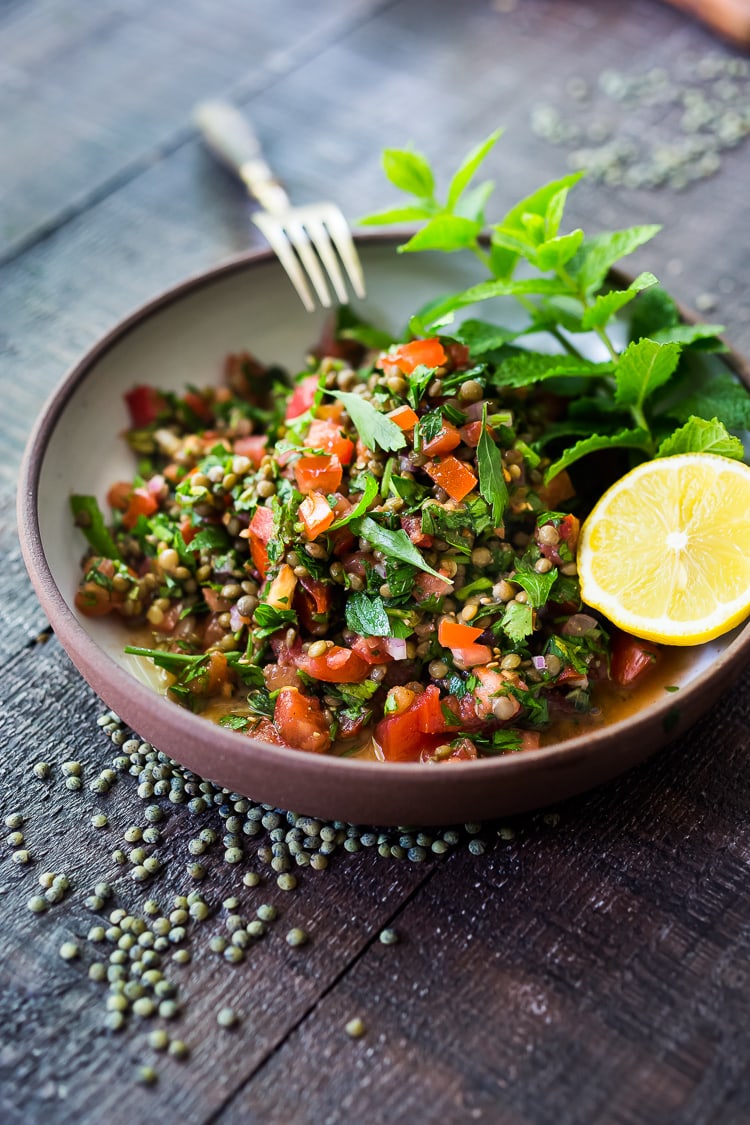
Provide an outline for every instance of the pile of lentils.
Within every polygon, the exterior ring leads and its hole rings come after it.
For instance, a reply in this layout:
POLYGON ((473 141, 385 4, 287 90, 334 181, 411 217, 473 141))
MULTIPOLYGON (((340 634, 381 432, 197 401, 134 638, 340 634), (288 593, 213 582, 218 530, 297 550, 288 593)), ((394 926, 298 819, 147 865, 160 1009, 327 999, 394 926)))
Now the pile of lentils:
MULTIPOLYGON (((462 845, 475 855, 484 854, 490 838, 514 841, 517 829, 510 825, 485 826, 476 823, 442 829, 378 829, 298 815, 255 802, 200 778, 128 730, 116 714, 109 710, 96 721, 115 747, 111 765, 92 770, 73 758, 56 763, 37 761, 29 767, 36 782, 88 797, 90 822, 102 842, 102 855, 91 857, 89 869, 102 874, 88 876, 85 886, 74 873, 38 870, 33 844, 25 835, 30 826, 22 810, 12 810, 4 815, 10 857, 36 884, 33 894, 24 880, 28 911, 37 916, 82 904, 93 916, 84 938, 69 924, 71 936, 58 947, 62 961, 83 967, 101 995, 103 1025, 113 1034, 145 1032, 140 1046, 178 1061, 190 1058, 190 1046, 174 1031, 188 1001, 170 974, 170 965, 188 965, 198 948, 206 948, 221 962, 235 967, 252 958, 254 946, 276 930, 291 948, 300 950, 316 937, 294 921, 293 913, 263 899, 274 883, 279 892, 293 892, 304 869, 322 873, 331 862, 368 849, 385 859, 422 863, 439 859, 462 845), (110 792, 122 783, 134 788, 144 807, 142 819, 116 834, 106 810, 110 792), (172 816, 195 818, 195 829, 180 860, 168 846, 165 825, 172 816), (251 918, 241 911, 247 888, 255 888, 259 900, 251 918)), ((221 1006, 215 1016, 218 1027, 231 1030, 242 1023, 242 1013, 232 1006, 221 1006)), ((135 1078, 147 1086, 157 1083, 159 1072, 154 1060, 140 1065, 135 1078)), ((359 1015, 351 1016, 342 1031, 353 1040, 363 1037, 367 1030, 359 1015)), ((390 925, 371 937, 384 945, 397 945, 399 934, 390 925)), ((547 812, 543 822, 554 827, 559 815, 547 812)))
POLYGON ((570 76, 564 89, 568 100, 535 106, 530 123, 535 134, 567 149, 570 168, 586 170, 588 177, 610 186, 649 190, 664 188, 679 191, 720 171, 724 151, 736 148, 750 136, 750 59, 714 52, 701 56, 686 52, 678 57, 672 74, 660 67, 632 75, 612 69, 603 69, 593 83, 578 75, 570 76))

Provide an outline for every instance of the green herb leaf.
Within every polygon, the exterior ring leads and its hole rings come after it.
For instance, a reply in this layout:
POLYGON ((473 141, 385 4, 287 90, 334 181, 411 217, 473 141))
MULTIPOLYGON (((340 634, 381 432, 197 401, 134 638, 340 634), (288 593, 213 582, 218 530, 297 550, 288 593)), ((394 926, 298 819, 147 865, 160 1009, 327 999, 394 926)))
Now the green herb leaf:
POLYGON ((382 597, 378 596, 370 596, 362 592, 354 592, 348 597, 345 607, 346 622, 349 629, 363 636, 371 636, 382 637, 389 636, 391 632, 389 620, 382 597))
POLYGON ((449 210, 453 210, 476 172, 499 139, 502 134, 503 130, 498 128, 483 141, 471 150, 458 169, 450 182, 447 199, 447 206, 449 210))
POLYGON ((373 225, 389 225, 404 222, 413 222, 430 218, 435 210, 430 207, 413 205, 415 206, 396 207, 364 216, 357 220, 358 224, 364 226, 373 225))
POLYGON ((717 339, 725 330, 725 326, 717 324, 681 324, 662 329, 654 333, 651 338, 661 343, 674 342, 686 347, 698 343, 709 341, 715 341, 718 347, 713 350, 727 350, 725 345, 717 339))
POLYGON ((592 377, 610 373, 614 366, 612 362, 595 363, 583 357, 564 354, 551 354, 519 350, 499 363, 492 377, 494 385, 504 387, 524 387, 550 378, 583 376, 592 377))
POLYGON ((606 324, 614 314, 630 302, 641 291, 659 283, 652 273, 644 272, 637 276, 626 290, 614 290, 597 296, 594 302, 584 313, 581 323, 585 330, 595 329, 606 324))
POLYGON ((541 244, 537 249, 535 255, 536 264, 539 269, 545 271, 556 270, 563 266, 576 254, 582 243, 584 236, 583 230, 579 228, 566 235, 551 238, 541 244))
POLYGON ((361 517, 367 510, 379 491, 379 480, 371 475, 365 478, 365 487, 357 503, 348 513, 337 520, 330 526, 329 531, 334 531, 361 517))
POLYGON ((660 386, 667 382, 677 367, 682 347, 675 343, 660 344, 647 338, 630 343, 621 356, 617 365, 615 401, 618 406, 640 408, 646 399, 660 386))
POLYGON ((743 461, 745 455, 744 446, 738 438, 730 434, 722 423, 716 417, 709 421, 692 415, 686 423, 662 442, 656 453, 655 457, 665 457, 683 453, 707 452, 743 461))
POLYGON ((520 643, 533 632, 533 610, 531 604, 523 604, 516 602, 509 602, 501 621, 501 628, 513 643, 520 643))
POLYGON ((105 523, 104 517, 94 496, 76 494, 71 496, 70 501, 71 508, 76 526, 80 528, 89 543, 99 555, 115 561, 122 562, 121 554, 105 523))
POLYGON ((397 450, 406 446, 406 440, 401 429, 369 402, 356 394, 340 391, 327 391, 329 395, 338 399, 343 403, 364 445, 373 451, 378 447, 387 452, 397 450))
POLYGON ((656 334, 661 330, 680 324, 680 316, 678 308, 674 300, 661 285, 657 285, 644 292, 633 309, 631 318, 629 335, 631 340, 635 340, 645 337, 656 338, 656 334))
POLYGON ((383 166, 386 176, 398 189, 426 200, 432 199, 435 185, 433 172, 427 159, 422 155, 414 151, 402 149, 386 149, 383 153, 383 166))
POLYGON ((642 428, 622 429, 613 434, 604 435, 594 434, 579 441, 565 450, 555 462, 549 466, 545 473, 545 483, 549 482, 556 475, 589 453, 614 448, 633 448, 648 454, 651 448, 651 439, 648 431, 642 428))
POLYGON ((721 418, 725 425, 732 429, 750 429, 750 395, 734 376, 725 371, 714 374, 704 387, 682 398, 669 409, 669 416, 685 422, 692 416, 721 418))
POLYGON ((253 636, 257 641, 271 635, 286 625, 296 624, 297 619, 295 612, 291 609, 285 609, 281 610, 265 603, 259 603, 254 612, 254 620, 258 628, 253 628, 253 636))
POLYGON ((612 266, 623 257, 632 253, 640 246, 654 237, 662 227, 658 225, 649 224, 633 227, 623 230, 596 235, 585 241, 577 259, 573 264, 572 271, 582 291, 588 295, 598 289, 606 278, 612 266))
POLYGON ((499 325, 477 319, 467 319, 446 335, 469 348, 473 358, 477 358, 487 353, 498 349, 516 339, 521 333, 499 325))
POLYGON ((530 605, 534 608, 539 608, 546 604, 559 574, 554 569, 545 574, 538 573, 532 567, 522 564, 516 570, 511 580, 518 584, 527 592, 530 605))
POLYGON ((568 190, 581 179, 582 173, 574 173, 544 185, 518 202, 493 230, 490 264, 492 271, 497 277, 506 278, 510 276, 524 247, 533 246, 556 235, 561 221, 568 190), (521 250, 515 251, 501 244, 499 240, 500 231, 510 235, 515 235, 521 250), (535 216, 541 219, 536 238, 529 238, 529 219, 535 216))
POLYGON ((203 527, 192 539, 189 546, 190 552, 199 551, 227 550, 231 546, 231 541, 224 527, 219 525, 209 525, 203 527))
POLYGON ((481 230, 480 222, 456 215, 443 214, 432 218, 404 244, 398 247, 399 252, 414 252, 427 250, 453 252, 473 246, 481 230))
MULTIPOLYGON (((374 547, 384 552, 387 557, 408 563, 444 581, 446 580, 427 564, 418 549, 412 543, 403 529, 392 531, 382 527, 369 517, 365 515, 359 522, 355 533, 365 539, 374 547)), ((446 591, 450 584, 446 582, 446 591)))
POLYGON ((486 404, 483 411, 481 432, 477 447, 477 458, 479 477, 479 492, 492 508, 492 519, 495 527, 502 527, 505 510, 509 499, 508 489, 504 478, 501 452, 487 429, 487 409, 486 404))

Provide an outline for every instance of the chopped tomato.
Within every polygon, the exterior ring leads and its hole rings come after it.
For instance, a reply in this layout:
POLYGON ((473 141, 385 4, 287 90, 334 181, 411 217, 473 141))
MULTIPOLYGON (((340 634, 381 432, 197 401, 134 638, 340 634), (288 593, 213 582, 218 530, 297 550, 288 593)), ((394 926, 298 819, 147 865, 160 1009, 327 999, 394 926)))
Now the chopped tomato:
POLYGON ((289 746, 289 744, 282 738, 274 724, 270 719, 258 719, 257 722, 253 722, 243 733, 250 737, 265 743, 277 746, 289 746))
POLYGON ((439 461, 426 464, 424 467, 429 476, 453 499, 457 501, 461 500, 477 486, 477 478, 467 464, 450 455, 439 461))
MULTIPOLYGON (((480 420, 469 422, 460 428, 459 433, 462 441, 467 445, 473 448, 477 448, 482 432, 483 424, 480 420)), ((486 425, 486 429, 489 436, 496 440, 496 433, 491 426, 486 425)))
POLYGON ((312 541, 319 535, 326 531, 329 526, 334 522, 335 516, 328 503, 326 495, 317 491, 312 491, 301 503, 299 509, 299 515, 304 527, 307 538, 312 541))
POLYGON ((388 650, 387 643, 387 638, 357 636, 351 643, 352 650, 362 657, 367 663, 372 665, 390 662, 393 659, 388 650))
POLYGON ((300 457, 294 464, 294 473, 298 489, 305 495, 317 490, 327 494, 336 492, 342 482, 342 466, 336 454, 319 456, 313 455, 300 457))
POLYGON ((370 716, 368 711, 362 710, 357 716, 353 718, 343 713, 338 716, 338 726, 337 737, 343 740, 356 737, 361 734, 364 728, 369 721, 370 716))
POLYGON ((296 611, 301 624, 310 632, 321 624, 326 624, 331 607, 332 597, 332 588, 321 581, 308 576, 303 576, 299 578, 293 601, 293 607, 296 611))
POLYGON ((216 693, 227 680, 228 666, 225 653, 214 650, 209 653, 206 667, 197 675, 190 679, 187 686, 192 695, 200 696, 210 696, 216 693))
POLYGON ((453 582, 447 578, 441 578, 426 572, 421 571, 416 575, 413 593, 415 600, 419 602, 433 596, 441 597, 446 596, 453 591, 453 582))
POLYGON ((446 362, 446 353, 438 338, 428 338, 415 340, 399 346, 395 350, 381 354, 375 366, 382 368, 394 365, 404 374, 409 375, 419 366, 425 366, 429 368, 439 367, 446 362))
POLYGON ((343 433, 339 424, 335 419, 314 419, 305 438, 306 445, 314 449, 320 449, 328 453, 336 455, 341 465, 348 465, 352 460, 354 453, 354 442, 343 433))
POLYGON ((111 580, 115 572, 115 564, 108 558, 99 558, 92 561, 88 567, 87 572, 95 571, 100 580, 92 579, 82 582, 75 596, 75 605, 79 612, 89 617, 96 617, 103 616, 111 612, 115 607, 115 594, 111 584, 111 580))
POLYGON ((208 586, 201 589, 204 599, 210 611, 216 613, 221 613, 228 612, 232 603, 228 600, 221 597, 218 591, 208 586))
POLYGON ((545 485, 536 490, 540 500, 548 510, 555 510, 558 506, 574 497, 576 493, 573 483, 567 471, 563 470, 558 473, 545 485))
POLYGON ((430 457, 442 456, 454 449, 461 444, 461 436, 457 428, 449 421, 443 418, 441 429, 437 435, 422 446, 421 452, 430 457))
POLYGON ((446 726, 440 703, 439 689, 431 684, 424 692, 415 698, 411 705, 399 714, 385 717, 375 726, 374 737, 387 761, 418 761, 424 752, 432 753, 436 747, 445 741, 446 726))
POLYGON ((441 645, 450 648, 460 648, 471 644, 484 632, 482 628, 450 621, 444 618, 439 622, 438 631, 438 640, 441 645))
POLYGON ((189 519, 184 519, 179 526, 179 531, 186 546, 188 546, 199 530, 191 523, 189 519))
POLYGON ((128 505, 122 517, 123 526, 131 530, 142 515, 147 517, 154 514, 158 508, 158 503, 151 491, 143 486, 133 489, 128 500, 128 505))
POLYGON ((159 415, 166 409, 166 401, 160 392, 151 386, 141 384, 133 387, 129 392, 125 393, 124 398, 130 414, 132 426, 136 428, 142 428, 155 421, 159 415))
POLYGON ((274 520, 273 514, 269 508, 258 506, 246 531, 240 532, 240 536, 249 540, 251 556, 254 566, 263 579, 267 575, 269 564, 267 545, 272 537, 274 520))
POLYGON ((412 430, 418 422, 418 416, 414 410, 407 405, 401 405, 386 415, 388 418, 404 431, 412 430))
POLYGON ((495 703, 500 696, 507 695, 516 705, 514 709, 516 715, 521 709, 521 704, 508 692, 509 680, 497 671, 483 667, 475 667, 474 674, 480 682, 474 692, 475 708, 478 718, 487 718, 492 716, 495 703))
POLYGON ((425 534, 422 530, 422 520, 420 515, 416 514, 409 514, 400 517, 401 528, 405 531, 412 543, 418 546, 422 546, 428 548, 432 546, 433 540, 432 536, 425 534))
POLYGON ((311 408, 318 386, 318 375, 312 374, 302 379, 296 386, 288 401, 285 418, 290 420, 301 415, 311 408))
MULTIPOLYGON (((476 745, 469 738, 459 738, 450 755, 444 758, 440 758, 440 762, 447 762, 467 760, 476 760, 478 756, 476 745)), ((420 756, 420 761, 425 762, 435 762, 434 752, 423 750, 420 756)))
POLYGON ((210 405, 202 395, 194 391, 188 391, 182 396, 182 400, 191 412, 201 421, 207 423, 213 419, 213 411, 210 405))
POLYGON ((238 438, 234 442, 234 453, 239 456, 243 456, 248 457, 255 467, 259 467, 266 452, 268 437, 267 435, 257 435, 253 434, 238 438))
POLYGON ((322 753, 329 749, 331 742, 330 732, 320 702, 314 697, 305 695, 297 687, 283 687, 276 698, 274 709, 274 724, 281 738, 291 746, 307 752, 322 753))
POLYGON ((133 489, 132 483, 124 481, 113 483, 107 493, 107 502, 113 510, 126 511, 128 506, 128 502, 133 489))
POLYGON ((365 679, 369 672, 369 665, 356 651, 334 644, 321 656, 311 657, 307 654, 302 654, 296 659, 297 667, 318 681, 336 683, 357 683, 365 679))
POLYGON ((492 649, 487 645, 473 643, 459 647, 455 647, 451 649, 455 660, 467 668, 486 664, 493 659, 492 649))
POLYGON ((641 640, 627 633, 618 631, 614 634, 611 646, 610 665, 610 674, 615 683, 624 686, 631 684, 649 670, 655 666, 660 654, 659 646, 654 643, 641 640))

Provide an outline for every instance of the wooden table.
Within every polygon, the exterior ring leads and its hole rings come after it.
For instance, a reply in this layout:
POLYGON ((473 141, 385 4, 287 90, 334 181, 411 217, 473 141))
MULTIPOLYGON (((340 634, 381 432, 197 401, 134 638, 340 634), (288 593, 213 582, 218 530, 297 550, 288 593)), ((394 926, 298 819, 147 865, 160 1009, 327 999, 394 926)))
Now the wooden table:
MULTIPOLYGON (((470 1122, 737 1123, 750 1120, 748 988, 750 979, 750 736, 750 680, 747 676, 686 737, 617 782, 546 812, 458 833, 458 843, 422 862, 380 857, 377 847, 336 851, 326 872, 301 869, 296 892, 280 891, 273 871, 252 853, 268 834, 248 840, 246 860, 235 868, 213 848, 202 884, 190 881, 188 842, 205 826, 223 834, 219 808, 199 815, 160 799, 163 871, 142 888, 111 858, 129 825, 146 826, 137 777, 122 772, 107 796, 88 788, 117 751, 95 722, 103 709, 49 632, 22 566, 14 528, 14 484, 21 451, 36 412, 65 369, 101 332, 162 287, 257 242, 242 192, 206 155, 189 121, 198 98, 225 93, 251 113, 273 164, 299 202, 333 196, 352 218, 393 199, 378 168, 381 147, 412 142, 448 171, 468 147, 501 123, 507 130, 493 163, 500 207, 567 169, 565 151, 532 132, 529 119, 539 103, 593 119, 601 71, 687 73, 742 55, 658 0, 529 1, 289 0, 181 0, 25 0, 0 12, 0 264, 2 628, 2 816, 21 810, 30 864, 12 862, 13 844, 0 847, 0 1118, 4 1123, 235 1122, 470 1122), (107 985, 88 978, 89 965, 115 948, 88 940, 88 929, 117 906, 138 915, 150 894, 168 911, 174 897, 197 887, 216 911, 208 921, 186 926, 191 963, 165 967, 183 1010, 177 1021, 132 1017, 118 1034, 105 1028, 107 985), (227 932, 224 900, 234 893, 248 918, 260 903, 276 904, 280 916, 237 966, 209 949, 210 936, 227 932), (71 890, 43 915, 26 908, 44 871, 67 874, 71 890), (192 1050, 187 1062, 152 1050, 147 1033, 163 1025, 192 1050), (98 879, 110 880, 114 895, 98 913, 84 902, 98 879), (67 790, 60 763, 74 758, 83 764, 83 789, 67 790), (233 1031, 218 1026, 215 1013, 230 1004, 242 1019, 233 1031), (283 940, 293 926, 305 927, 311 941, 297 950, 283 940), (65 941, 77 942, 82 955, 67 962, 57 952, 65 941), (138 1084, 144 1064, 159 1071, 154 1086, 138 1084), (358 1040, 344 1030, 354 1016, 367 1028, 358 1040), (262 872, 259 888, 242 885, 246 870, 262 872), (32 765, 50 762, 50 778, 36 778, 32 765), (387 926, 398 932, 396 945, 378 940, 387 926), (90 823, 97 809, 110 819, 104 830, 90 823)), ((660 274, 678 298, 723 322, 734 347, 750 352, 750 250, 747 221, 750 144, 725 152, 719 173, 680 192, 587 184, 576 191, 570 217, 593 230, 658 220, 665 231, 631 262, 660 274)), ((642 102, 609 107, 617 129, 645 138, 663 128, 663 112, 642 102)))

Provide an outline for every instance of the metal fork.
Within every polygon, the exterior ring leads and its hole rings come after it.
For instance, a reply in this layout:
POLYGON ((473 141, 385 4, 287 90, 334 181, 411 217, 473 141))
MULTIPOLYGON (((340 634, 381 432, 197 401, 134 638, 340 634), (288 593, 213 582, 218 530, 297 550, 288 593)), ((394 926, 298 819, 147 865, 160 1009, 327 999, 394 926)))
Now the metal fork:
POLYGON ((327 308, 332 305, 323 265, 339 301, 346 304, 349 299, 340 264, 344 266, 355 294, 362 299, 365 295, 363 271, 348 224, 340 208, 332 202, 321 202, 303 206, 293 206, 281 184, 277 181, 263 156, 259 142, 251 126, 236 108, 227 102, 216 100, 200 103, 194 111, 194 118, 210 150, 237 174, 264 210, 253 212, 252 218, 278 257, 307 311, 313 312, 316 306, 307 281, 311 282, 321 304, 327 308))

